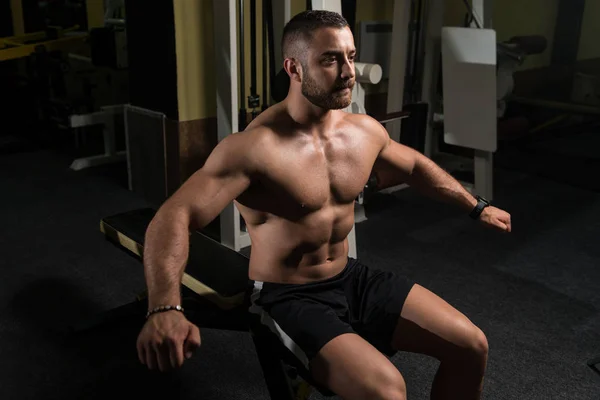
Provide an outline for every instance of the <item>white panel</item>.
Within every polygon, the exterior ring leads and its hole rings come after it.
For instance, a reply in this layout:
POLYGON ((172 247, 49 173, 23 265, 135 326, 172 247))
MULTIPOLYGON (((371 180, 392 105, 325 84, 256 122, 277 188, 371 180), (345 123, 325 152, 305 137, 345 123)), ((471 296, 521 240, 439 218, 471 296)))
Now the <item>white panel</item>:
POLYGON ((341 0, 312 0, 311 4, 312 10, 326 10, 336 12, 339 14, 342 14, 342 9, 341 0))
POLYGON ((497 123, 496 92, 496 35, 494 30, 465 28, 443 27, 442 32, 442 53, 445 141, 449 144, 486 151, 495 152, 497 147, 496 127, 497 123))

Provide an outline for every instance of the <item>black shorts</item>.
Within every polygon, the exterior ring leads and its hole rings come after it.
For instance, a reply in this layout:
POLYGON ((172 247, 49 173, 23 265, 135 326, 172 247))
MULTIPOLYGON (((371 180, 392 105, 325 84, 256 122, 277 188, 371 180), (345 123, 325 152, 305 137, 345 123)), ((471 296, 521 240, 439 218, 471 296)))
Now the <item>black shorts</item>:
POLYGON ((394 351, 391 345, 393 334, 406 298, 413 283, 391 272, 371 269, 350 257, 343 272, 327 280, 305 284, 281 284, 256 281, 252 290, 250 312, 253 325, 280 341, 299 363, 295 365, 310 370, 310 363, 324 345, 337 336, 347 333, 356 333, 362 337, 387 356, 393 355, 394 351))

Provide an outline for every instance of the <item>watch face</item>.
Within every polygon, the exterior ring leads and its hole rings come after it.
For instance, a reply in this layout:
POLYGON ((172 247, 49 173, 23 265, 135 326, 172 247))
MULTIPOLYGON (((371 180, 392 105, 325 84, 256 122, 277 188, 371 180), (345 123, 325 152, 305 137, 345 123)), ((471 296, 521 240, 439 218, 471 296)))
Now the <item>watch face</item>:
POLYGON ((477 199, 483 202, 487 205, 491 204, 488 202, 490 201, 488 201, 484 198, 480 196, 477 196, 477 199))

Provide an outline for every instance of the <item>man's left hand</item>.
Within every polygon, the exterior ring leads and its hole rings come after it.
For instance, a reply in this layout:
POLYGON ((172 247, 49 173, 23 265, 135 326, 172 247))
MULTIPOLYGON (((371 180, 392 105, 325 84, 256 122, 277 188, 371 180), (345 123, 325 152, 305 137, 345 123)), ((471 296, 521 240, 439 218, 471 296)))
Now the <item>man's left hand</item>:
POLYGON ((487 226, 505 232, 511 232, 511 218, 510 214, 502 210, 492 206, 489 206, 484 209, 479 218, 482 223, 487 226))

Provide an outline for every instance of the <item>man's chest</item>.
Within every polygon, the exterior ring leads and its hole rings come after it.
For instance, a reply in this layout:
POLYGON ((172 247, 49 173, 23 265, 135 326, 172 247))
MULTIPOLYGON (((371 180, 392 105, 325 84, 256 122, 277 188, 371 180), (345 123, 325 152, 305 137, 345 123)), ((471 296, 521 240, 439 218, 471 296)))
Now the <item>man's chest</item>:
POLYGON ((330 140, 332 141, 311 143, 301 146, 282 147, 274 157, 270 157, 268 166, 261 180, 264 186, 275 198, 299 204, 308 209, 319 209, 328 204, 346 204, 354 201, 364 187, 369 178, 373 165, 379 150, 365 140, 330 140))

